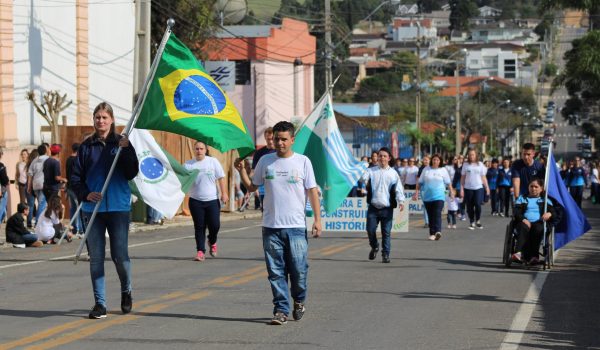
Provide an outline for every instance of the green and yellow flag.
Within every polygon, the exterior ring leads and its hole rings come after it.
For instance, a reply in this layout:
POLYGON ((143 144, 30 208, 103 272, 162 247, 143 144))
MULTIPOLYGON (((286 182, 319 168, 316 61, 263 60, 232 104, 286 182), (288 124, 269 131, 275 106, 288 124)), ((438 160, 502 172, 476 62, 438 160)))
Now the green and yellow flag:
POLYGON ((254 143, 240 114, 225 93, 205 70, 188 48, 172 34, 166 44, 147 94, 135 127, 140 129, 161 130, 182 135, 202 141, 222 152, 237 148, 240 156, 244 156, 254 151, 254 143))

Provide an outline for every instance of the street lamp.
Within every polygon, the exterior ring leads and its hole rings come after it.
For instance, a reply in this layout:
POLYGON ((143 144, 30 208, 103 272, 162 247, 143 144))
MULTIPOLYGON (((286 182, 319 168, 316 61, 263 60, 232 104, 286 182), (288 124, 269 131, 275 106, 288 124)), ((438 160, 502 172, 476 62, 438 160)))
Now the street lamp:
MULTIPOLYGON (((455 124, 456 128, 455 143, 455 154, 461 154, 462 140, 461 134, 460 115, 460 90, 459 67, 459 60, 455 60, 455 74, 456 94, 455 99, 456 97, 455 110, 455 124)), ((451 59, 455 55, 461 53, 466 54, 467 50, 468 49, 464 48, 458 51, 457 51, 450 55, 447 59, 451 59)))
POLYGON ((484 87, 484 86, 487 81, 491 81, 495 79, 493 77, 489 77, 485 79, 484 79, 479 83, 480 87, 478 93, 478 127, 481 133, 481 103, 482 94, 484 87))

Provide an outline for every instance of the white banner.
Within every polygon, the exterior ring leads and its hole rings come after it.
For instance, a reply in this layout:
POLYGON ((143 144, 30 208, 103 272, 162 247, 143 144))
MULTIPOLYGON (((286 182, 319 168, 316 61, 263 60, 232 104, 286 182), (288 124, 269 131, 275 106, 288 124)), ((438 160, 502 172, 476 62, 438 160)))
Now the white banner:
MULTIPOLYGON (((413 196, 416 190, 404 190, 405 198, 406 198, 405 202, 405 206, 408 210, 408 213, 412 215, 415 214, 423 214, 424 210, 424 204, 419 194, 418 200, 412 200, 412 196, 413 196)), ((442 214, 447 214, 447 207, 445 202, 442 210, 442 214)))
MULTIPOLYGON (((361 198, 346 198, 338 209, 329 215, 324 211, 322 206, 321 214, 322 230, 329 232, 355 232, 366 233, 366 222, 368 205, 365 196, 361 198)), ((392 232, 408 232, 409 224, 409 217, 406 202, 402 212, 397 208, 394 209, 392 232)), ((307 228, 310 230, 314 221, 313 217, 307 217, 307 228)))

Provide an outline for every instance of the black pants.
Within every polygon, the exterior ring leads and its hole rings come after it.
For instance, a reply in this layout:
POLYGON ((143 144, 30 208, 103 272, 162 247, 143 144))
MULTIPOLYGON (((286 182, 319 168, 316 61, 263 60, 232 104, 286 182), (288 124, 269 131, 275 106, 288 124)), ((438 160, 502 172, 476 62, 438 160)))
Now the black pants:
POLYGON ((447 221, 449 225, 456 225, 456 218, 457 210, 448 210, 447 213, 447 221))
POLYGON ((189 200, 189 208, 193 219, 197 251, 207 252, 205 243, 206 239, 206 229, 207 227, 209 232, 208 239, 210 245, 217 243, 217 237, 220 226, 220 203, 218 199, 210 201, 201 201, 191 198, 189 200))
POLYGON ((583 191, 584 187, 582 186, 571 186, 569 189, 571 195, 577 204, 580 209, 582 206, 583 191))
POLYGON ((444 201, 440 200, 436 200, 434 201, 427 201, 423 202, 428 216, 429 222, 429 234, 433 235, 438 232, 442 232, 442 210, 444 205, 444 201))
POLYGON ((499 212, 504 212, 504 215, 507 216, 509 215, 509 209, 511 205, 511 200, 510 195, 511 197, 510 187, 506 186, 501 186, 497 188, 499 189, 498 190, 499 212))
POLYGON ((490 194, 491 212, 494 213, 498 213, 498 194, 497 189, 490 189, 490 194))
POLYGON ((530 224, 532 228, 528 228, 523 222, 519 222, 516 227, 518 234, 517 239, 517 243, 516 252, 522 252, 522 256, 525 260, 529 260, 533 257, 539 257, 539 247, 543 237, 544 232, 543 221, 541 220, 530 224))
POLYGON ((463 202, 465 203, 470 222, 470 223, 474 223, 475 221, 479 221, 481 217, 481 204, 483 201, 484 188, 479 189, 475 190, 464 189, 464 198, 463 202))

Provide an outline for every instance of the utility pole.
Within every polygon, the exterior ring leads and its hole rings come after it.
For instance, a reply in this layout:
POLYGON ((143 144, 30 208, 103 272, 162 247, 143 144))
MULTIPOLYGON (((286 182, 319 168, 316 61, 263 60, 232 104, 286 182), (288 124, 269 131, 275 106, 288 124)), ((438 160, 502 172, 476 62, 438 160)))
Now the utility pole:
POLYGON ((325 0, 325 86, 325 92, 329 91, 332 81, 332 50, 331 27, 331 0, 325 0))
POLYGON ((134 80, 133 89, 134 99, 142 87, 149 72, 151 60, 150 55, 151 17, 151 1, 137 0, 135 3, 136 29, 134 59, 134 80))
POLYGON ((456 128, 455 145, 455 155, 461 154, 462 142, 461 127, 460 118, 461 120, 460 109, 460 91, 459 70, 459 66, 457 61, 456 64, 455 74, 456 86, 456 95, 455 100, 456 98, 455 119, 456 128))
MULTIPOLYGON (((420 30, 421 26, 417 19, 417 39, 416 43, 417 51, 417 65, 416 78, 417 82, 416 93, 416 123, 417 133, 421 133, 421 76, 420 69, 421 71, 420 50, 421 43, 420 30)), ((421 150, 421 141, 419 137, 417 140, 417 149, 414 156, 420 158, 421 150)))

